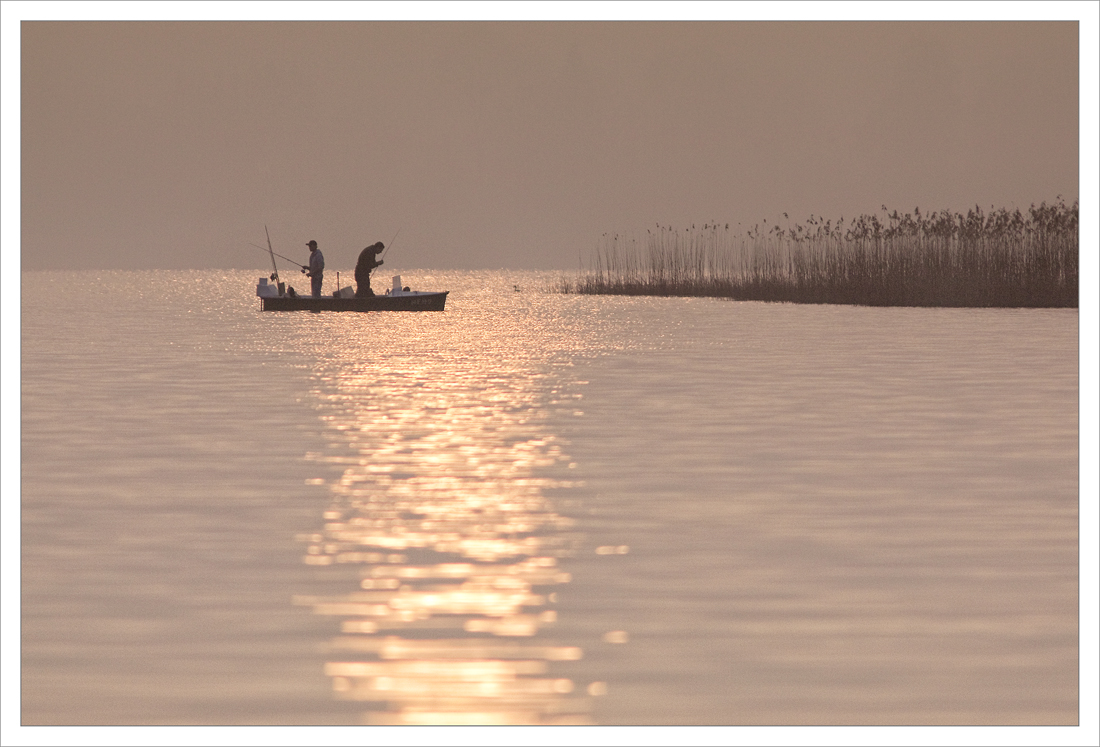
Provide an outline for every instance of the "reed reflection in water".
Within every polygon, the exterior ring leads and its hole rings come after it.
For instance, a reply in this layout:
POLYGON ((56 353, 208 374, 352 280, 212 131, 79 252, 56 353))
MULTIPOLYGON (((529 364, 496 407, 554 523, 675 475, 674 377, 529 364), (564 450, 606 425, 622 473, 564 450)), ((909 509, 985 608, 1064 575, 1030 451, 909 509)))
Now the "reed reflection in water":
POLYGON ((371 363, 334 363, 335 369, 320 371, 317 394, 332 441, 333 453, 310 455, 317 460, 343 466, 342 476, 331 485, 332 499, 321 531, 300 537, 308 546, 305 562, 320 566, 356 566, 358 586, 344 593, 296 597, 295 603, 310 606, 316 614, 341 618, 339 634, 329 642, 326 668, 336 697, 364 703, 363 722, 371 724, 517 724, 590 723, 591 696, 607 692, 602 682, 576 684, 569 676, 569 664, 583 657, 581 647, 551 637, 556 618, 556 588, 572 580, 558 563, 577 546, 572 519, 557 512, 544 491, 565 483, 539 473, 568 460, 554 436, 543 432, 544 400, 555 396, 537 372, 520 367, 512 370, 476 368, 461 356, 428 356, 431 361, 414 354, 389 356, 371 363))

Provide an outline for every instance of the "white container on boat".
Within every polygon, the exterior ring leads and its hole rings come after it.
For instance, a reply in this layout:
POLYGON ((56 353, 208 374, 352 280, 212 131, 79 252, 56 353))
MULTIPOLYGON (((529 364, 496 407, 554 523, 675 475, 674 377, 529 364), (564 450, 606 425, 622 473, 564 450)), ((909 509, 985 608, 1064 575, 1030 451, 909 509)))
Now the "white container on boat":
POLYGON ((268 284, 268 278, 262 276, 259 280, 256 290, 256 295, 263 298, 276 297, 278 296, 278 289, 274 286, 268 284))

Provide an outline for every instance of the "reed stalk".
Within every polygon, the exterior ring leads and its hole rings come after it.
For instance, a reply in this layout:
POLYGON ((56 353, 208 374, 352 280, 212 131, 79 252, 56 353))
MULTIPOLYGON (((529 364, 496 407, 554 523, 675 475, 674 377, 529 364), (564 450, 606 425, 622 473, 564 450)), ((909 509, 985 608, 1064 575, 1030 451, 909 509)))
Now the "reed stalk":
POLYGON ((863 215, 849 222, 810 217, 804 224, 753 228, 741 234, 720 223, 680 229, 657 224, 641 241, 616 234, 603 234, 594 252, 591 270, 582 271, 575 281, 562 280, 558 289, 565 293, 713 297, 749 300, 889 306, 1000 307, 1078 307, 1078 202, 1068 207, 1060 197, 1054 205, 1033 206, 1025 213, 1000 209, 985 213, 977 206, 965 214, 943 211, 922 215, 918 208, 904 215, 882 208, 882 215, 863 215))

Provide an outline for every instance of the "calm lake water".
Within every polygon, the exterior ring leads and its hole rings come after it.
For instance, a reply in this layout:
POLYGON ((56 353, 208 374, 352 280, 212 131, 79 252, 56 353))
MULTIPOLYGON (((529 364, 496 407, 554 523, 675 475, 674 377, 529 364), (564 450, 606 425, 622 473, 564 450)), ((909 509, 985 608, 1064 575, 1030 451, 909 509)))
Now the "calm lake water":
POLYGON ((261 313, 253 289, 261 271, 24 273, 22 277, 22 720, 24 724, 340 724, 379 723, 812 724, 1075 724, 1078 720, 1078 320, 1077 310, 872 309, 681 299, 564 296, 548 292, 552 273, 412 271, 402 273, 414 290, 451 290, 445 313, 261 313))

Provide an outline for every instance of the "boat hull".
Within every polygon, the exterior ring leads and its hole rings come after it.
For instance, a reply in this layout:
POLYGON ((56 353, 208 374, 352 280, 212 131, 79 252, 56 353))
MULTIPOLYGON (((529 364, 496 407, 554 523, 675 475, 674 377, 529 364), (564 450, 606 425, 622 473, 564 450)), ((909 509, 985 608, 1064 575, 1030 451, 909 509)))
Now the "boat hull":
POLYGON ((261 297, 263 311, 347 311, 358 312, 381 311, 443 311, 448 291, 428 293, 415 293, 396 295, 380 295, 358 298, 295 296, 261 297))

